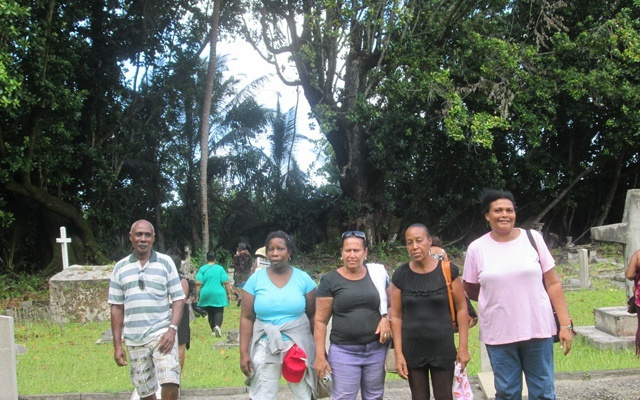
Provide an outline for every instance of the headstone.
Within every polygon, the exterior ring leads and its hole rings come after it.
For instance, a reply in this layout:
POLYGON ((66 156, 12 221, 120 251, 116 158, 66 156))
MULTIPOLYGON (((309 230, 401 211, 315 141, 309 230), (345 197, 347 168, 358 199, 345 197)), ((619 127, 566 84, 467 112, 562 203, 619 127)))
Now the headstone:
POLYGON ((214 344, 214 348, 224 348, 239 347, 239 329, 231 329, 226 332, 226 339, 225 339, 214 344))
POLYGON ((113 343, 113 336, 112 329, 108 327, 103 333, 101 337, 101 338, 96 341, 96 344, 102 344, 113 343))
MULTIPOLYGON (((624 269, 627 266, 634 252, 640 248, 640 189, 628 190, 626 199, 622 222, 621 223, 595 227, 591 227, 591 236, 593 240, 609 242, 614 242, 623 244, 625 257, 624 269)), ((627 285, 627 297, 631 296, 632 288, 632 283, 630 280, 627 285)))
MULTIPOLYGON (((626 312, 626 306, 616 307, 599 308, 594 310, 596 322, 595 326, 576 327, 576 331, 585 337, 585 341, 596 348, 607 349, 616 349, 627 348, 635 344, 634 337, 628 334, 627 326, 637 326, 636 316, 626 312)), ((640 189, 628 190, 621 224, 620 223, 590 228, 592 240, 621 243, 624 247, 625 261, 623 267, 625 271, 634 251, 640 249, 640 189)), ((627 297, 631 296, 633 289, 632 281, 626 281, 627 297)))
POLYGON ((229 284, 232 286, 234 286, 235 282, 234 277, 234 268, 230 268, 232 267, 228 268, 227 272, 229 280, 229 284))
POLYGON ((16 356, 14 340, 13 318, 5 316, 0 316, 0 372, 0 389, 0 400, 18 400, 18 391, 16 361, 16 356))
POLYGON ((590 287, 589 270, 589 259, 588 250, 584 249, 578 249, 579 259, 579 271, 580 289, 587 289, 590 287))
POLYGON ((54 275, 49 282, 51 316, 53 321, 58 323, 77 322, 81 323, 90 322, 101 322, 110 320, 110 307, 107 301, 110 278, 113 266, 88 266, 72 265, 72 266, 54 275))
POLYGON ((60 227, 60 238, 56 238, 56 242, 61 244, 62 248, 62 252, 63 270, 68 268, 69 266, 69 262, 67 244, 71 243, 71 239, 66 236, 66 229, 63 225, 63 227, 60 227))

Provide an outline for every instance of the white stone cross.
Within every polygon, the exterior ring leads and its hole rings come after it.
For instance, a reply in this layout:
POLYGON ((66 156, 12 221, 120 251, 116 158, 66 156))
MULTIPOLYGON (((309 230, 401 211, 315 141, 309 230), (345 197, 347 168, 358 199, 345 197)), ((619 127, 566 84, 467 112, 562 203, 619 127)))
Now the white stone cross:
POLYGON ((66 237, 66 229, 63 225, 63 227, 60 227, 60 238, 56 238, 56 242, 61 244, 62 248, 62 253, 63 269, 67 269, 69 266, 69 262, 67 244, 71 242, 71 238, 66 237))
MULTIPOLYGON (((624 268, 625 270, 634 252, 640 249, 640 189, 628 190, 624 209, 622 222, 620 223, 591 228, 591 238, 595 240, 622 243, 624 247, 625 255, 625 263, 624 268)), ((627 281, 627 296, 631 296, 632 292, 632 281, 627 281)))

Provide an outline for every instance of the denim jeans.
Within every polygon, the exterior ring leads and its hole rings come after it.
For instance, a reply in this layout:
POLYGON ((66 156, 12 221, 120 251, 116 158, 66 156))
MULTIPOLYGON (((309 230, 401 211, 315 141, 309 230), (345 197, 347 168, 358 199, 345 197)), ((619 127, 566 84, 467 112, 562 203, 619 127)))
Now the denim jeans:
POLYGON ((522 373, 524 373, 528 389, 528 400, 555 400, 553 349, 553 338, 544 339, 534 339, 518 342, 499 345, 486 345, 494 375, 494 382, 496 390, 496 400, 520 400, 522 389, 522 373))
POLYGON ((360 388, 362 400, 382 400, 384 393, 385 370, 384 365, 388 345, 375 341, 365 345, 340 345, 331 343, 328 356, 328 362, 332 370, 333 388, 332 400, 355 400, 360 388))

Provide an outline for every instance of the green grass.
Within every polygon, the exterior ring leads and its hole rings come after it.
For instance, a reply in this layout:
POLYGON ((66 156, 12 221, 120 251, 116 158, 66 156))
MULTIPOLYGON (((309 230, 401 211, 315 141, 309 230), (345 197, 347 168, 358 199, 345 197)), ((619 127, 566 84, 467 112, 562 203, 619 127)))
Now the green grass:
MULTIPOLYGON (((105 330, 110 329, 110 323, 98 323, 57 325, 49 323, 28 323, 15 325, 15 342, 27 347, 27 353, 17 356, 18 391, 20 395, 64 393, 111 392, 128 391, 132 389, 128 367, 118 367, 113 360, 113 344, 95 344, 105 330)), ((182 377, 182 383, 184 388, 197 388, 235 386, 242 386, 245 378, 239 367, 239 353, 237 348, 223 349, 214 349, 214 344, 222 340, 211 335, 207 320, 203 318, 199 318, 192 322, 191 347, 187 352, 184 371, 182 377)), ((228 329, 237 329, 239 321, 239 308, 234 306, 225 310, 224 331, 228 329)))

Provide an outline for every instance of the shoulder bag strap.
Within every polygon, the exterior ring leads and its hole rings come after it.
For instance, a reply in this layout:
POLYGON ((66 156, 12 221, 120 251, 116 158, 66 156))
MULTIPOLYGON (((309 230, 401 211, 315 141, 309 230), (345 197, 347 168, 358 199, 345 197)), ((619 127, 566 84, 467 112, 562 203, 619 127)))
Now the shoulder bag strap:
MULTIPOLYGON (((528 238, 533 248, 534 248, 540 259, 540 255, 535 241, 531 232, 528 228, 526 231, 526 233, 528 238)), ((544 271, 543 273, 542 282, 545 289, 546 292, 546 285, 544 279, 544 271)), ((539 262, 541 267, 542 269, 542 266, 540 262, 539 262)))
POLYGON ((445 278, 447 291, 449 302, 449 306, 451 314, 452 322, 456 324, 457 320, 455 312, 455 308, 453 300, 452 289, 451 268, 449 260, 442 260, 441 263, 443 274, 445 278))

